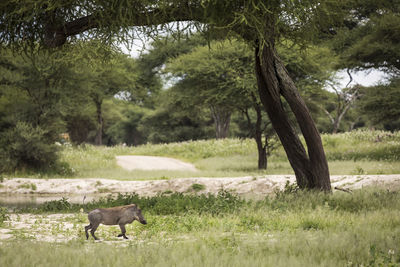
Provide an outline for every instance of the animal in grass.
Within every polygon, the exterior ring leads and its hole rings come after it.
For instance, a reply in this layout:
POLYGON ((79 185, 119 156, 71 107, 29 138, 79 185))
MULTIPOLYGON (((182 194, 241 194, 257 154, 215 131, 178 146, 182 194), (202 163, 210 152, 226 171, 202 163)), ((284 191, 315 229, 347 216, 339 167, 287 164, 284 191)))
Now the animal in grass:
POLYGON ((146 220, 142 214, 141 209, 135 204, 128 205, 109 208, 101 208, 93 210, 88 213, 88 217, 90 224, 87 226, 85 226, 85 230, 86 238, 89 238, 88 230, 90 230, 91 234, 95 240, 99 239, 95 236, 95 232, 100 224, 109 225, 119 225, 121 232, 117 237, 123 237, 126 239, 128 239, 125 234, 126 232, 125 225, 131 223, 136 220, 143 224, 147 224, 146 220))

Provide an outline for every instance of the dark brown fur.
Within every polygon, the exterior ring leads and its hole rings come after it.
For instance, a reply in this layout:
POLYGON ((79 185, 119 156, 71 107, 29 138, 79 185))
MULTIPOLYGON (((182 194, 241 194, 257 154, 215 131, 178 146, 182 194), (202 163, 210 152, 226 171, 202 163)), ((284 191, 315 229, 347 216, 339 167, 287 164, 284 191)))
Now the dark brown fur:
POLYGON ((88 230, 91 229, 91 234, 95 240, 99 240, 94 234, 100 223, 101 224, 108 225, 119 225, 121 229, 121 234, 117 235, 119 237, 123 236, 125 239, 128 239, 125 234, 126 233, 125 224, 131 223, 136 220, 143 224, 147 224, 147 223, 143 216, 139 207, 135 203, 130 205, 107 208, 100 208, 89 212, 88 217, 90 224, 87 226, 85 226, 85 230, 86 238, 89 238, 88 230))

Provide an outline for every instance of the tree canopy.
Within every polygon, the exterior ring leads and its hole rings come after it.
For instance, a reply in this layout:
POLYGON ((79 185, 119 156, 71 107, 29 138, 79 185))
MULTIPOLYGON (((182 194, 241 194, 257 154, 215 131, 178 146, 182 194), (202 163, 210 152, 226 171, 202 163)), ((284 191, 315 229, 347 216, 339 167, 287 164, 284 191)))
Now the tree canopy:
POLYGON ((338 65, 339 68, 362 69, 378 68, 399 74, 400 68, 400 1, 396 0, 366 1, 357 1, 353 0, 348 2, 345 6, 343 19, 343 23, 334 28, 333 41, 333 47, 340 57, 342 63, 338 65))
POLYGON ((126 1, 115 0, 105 1, 37 1, 26 0, 22 1, 3 1, 0 7, 1 12, 0 21, 0 41, 5 44, 15 46, 38 42, 43 45, 49 47, 59 46, 78 35, 82 38, 98 37, 104 40, 111 40, 115 38, 121 41, 128 41, 142 33, 150 35, 164 31, 176 32, 193 29, 212 32, 227 35, 231 32, 238 33, 247 40, 259 39, 263 43, 267 43, 282 36, 295 40, 306 39, 317 32, 316 29, 323 29, 330 26, 334 18, 340 15, 339 4, 334 1, 323 1, 309 0, 305 1, 277 0, 268 1, 252 0, 248 1, 230 0, 225 1, 215 0, 198 0, 194 1, 178 0, 148 0, 126 1))
POLYGON ((330 191, 329 170, 319 133, 308 109, 297 90, 275 48, 275 43, 285 38, 300 44, 321 32, 328 32, 334 22, 342 18, 341 1, 323 1, 309 0, 305 1, 279 0, 264 1, 260 0, 238 1, 205 0, 189 1, 184 0, 110 1, 38 1, 25 0, 16 2, 8 0, 1 5, 0 40, 9 46, 31 46, 37 43, 47 48, 60 46, 73 38, 97 38, 111 42, 113 35, 121 42, 140 32, 150 35, 164 31, 180 32, 182 26, 189 30, 194 27, 210 34, 226 36, 234 34, 249 42, 254 48, 257 83, 260 98, 283 145, 296 175, 297 181, 300 187, 317 188, 330 191), (305 149, 288 117, 279 96, 285 98, 298 123, 308 148, 305 149))

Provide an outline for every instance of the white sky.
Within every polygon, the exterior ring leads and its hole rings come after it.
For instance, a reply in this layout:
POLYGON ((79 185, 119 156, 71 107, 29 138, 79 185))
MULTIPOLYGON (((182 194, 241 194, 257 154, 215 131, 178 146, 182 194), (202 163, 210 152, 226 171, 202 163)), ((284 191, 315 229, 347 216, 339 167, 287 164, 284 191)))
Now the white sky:
MULTIPOLYGON (((365 86, 373 86, 378 84, 379 83, 384 83, 386 78, 389 76, 384 72, 379 70, 374 69, 369 71, 365 71, 351 72, 351 74, 353 78, 351 85, 359 84, 365 86)), ((341 71, 337 73, 338 80, 340 83, 340 87, 344 88, 350 80, 348 75, 345 71, 341 71)))

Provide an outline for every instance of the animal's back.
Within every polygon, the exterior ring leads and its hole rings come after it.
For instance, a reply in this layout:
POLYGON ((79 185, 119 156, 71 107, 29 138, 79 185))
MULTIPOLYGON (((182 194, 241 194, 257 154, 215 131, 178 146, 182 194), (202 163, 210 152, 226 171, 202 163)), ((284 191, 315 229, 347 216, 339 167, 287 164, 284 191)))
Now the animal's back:
POLYGON ((106 225, 112 225, 119 224, 120 219, 124 217, 123 221, 128 221, 132 222, 133 218, 130 220, 132 218, 124 218, 128 216, 126 216, 125 211, 131 207, 135 205, 133 204, 131 205, 122 206, 107 208, 102 208, 96 209, 92 211, 88 214, 88 218, 91 223, 94 224, 98 224, 100 223, 106 225))

